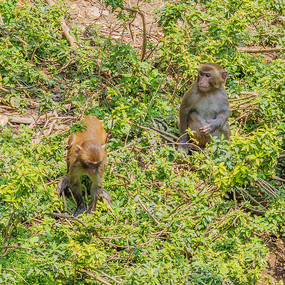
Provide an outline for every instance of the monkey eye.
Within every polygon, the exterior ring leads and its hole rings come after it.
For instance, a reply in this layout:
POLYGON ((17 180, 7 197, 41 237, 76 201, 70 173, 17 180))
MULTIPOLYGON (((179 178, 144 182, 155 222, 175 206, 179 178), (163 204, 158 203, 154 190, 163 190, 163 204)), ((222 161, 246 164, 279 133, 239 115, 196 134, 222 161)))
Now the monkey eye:
POLYGON ((207 73, 205 74, 207 78, 210 78, 211 76, 211 74, 209 73, 207 73))
POLYGON ((88 162, 82 162, 82 164, 83 168, 88 169, 92 167, 94 165, 92 163, 88 162))

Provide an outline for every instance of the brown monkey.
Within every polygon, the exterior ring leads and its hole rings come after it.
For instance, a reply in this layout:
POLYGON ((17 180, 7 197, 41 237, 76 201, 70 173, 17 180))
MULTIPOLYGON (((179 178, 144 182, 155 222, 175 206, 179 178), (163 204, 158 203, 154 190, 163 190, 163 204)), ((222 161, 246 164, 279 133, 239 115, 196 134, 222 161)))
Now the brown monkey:
POLYGON ((80 179, 83 175, 87 175, 90 179, 92 183, 91 190, 91 203, 87 213, 91 213, 96 207, 97 200, 101 196, 109 200, 111 199, 108 193, 102 188, 103 176, 107 158, 106 145, 107 138, 108 136, 101 123, 96 117, 89 115, 84 120, 85 127, 83 131, 71 134, 68 141, 67 166, 67 173, 58 185, 59 195, 65 188, 70 187, 74 195, 77 203, 77 208, 74 214, 75 217, 83 213, 86 209, 82 197, 82 192, 80 179))
POLYGON ((185 144, 189 140, 189 136, 186 132, 187 128, 189 128, 195 132, 193 138, 197 140, 199 146, 204 147, 211 139, 210 135, 220 138, 223 134, 225 139, 229 139, 230 132, 229 125, 227 121, 230 113, 228 99, 223 84, 225 83, 227 75, 227 71, 223 70, 218 64, 212 63, 208 63, 200 66, 198 70, 198 78, 184 94, 180 108, 180 136, 179 143, 185 143, 179 145, 177 149, 183 149, 188 155, 189 151, 189 145, 185 144))

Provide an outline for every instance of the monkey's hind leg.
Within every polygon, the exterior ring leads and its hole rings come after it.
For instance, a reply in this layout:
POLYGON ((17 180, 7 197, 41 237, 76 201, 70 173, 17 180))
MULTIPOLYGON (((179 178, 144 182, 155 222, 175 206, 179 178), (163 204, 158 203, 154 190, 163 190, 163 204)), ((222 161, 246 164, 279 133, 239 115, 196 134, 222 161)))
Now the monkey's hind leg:
POLYGON ((205 147, 207 143, 208 143, 212 140, 211 139, 210 135, 202 133, 201 133, 200 129, 207 125, 206 120, 200 116, 197 112, 192 112, 189 116, 189 125, 188 127, 194 132, 192 136, 192 137, 197 145, 200 147, 205 147))
POLYGON ((219 128, 216 130, 211 134, 214 137, 218 137, 216 138, 221 139, 221 138, 223 134, 223 139, 225 140, 229 140, 230 138, 230 128, 228 122, 227 122, 220 128, 219 128))
POLYGON ((78 181, 69 181, 70 183, 71 188, 72 192, 74 195, 76 200, 77 206, 77 207, 73 215, 76 217, 80 214, 84 213, 86 210, 85 204, 82 197, 82 192, 80 180, 78 181))
POLYGON ((189 135, 186 133, 182 135, 178 141, 178 150, 180 149, 184 151, 187 154, 191 153, 189 149, 191 145, 189 144, 188 143, 189 139, 189 135))
POLYGON ((104 166, 102 165, 98 170, 96 174, 92 177, 88 177, 90 178, 92 182, 91 189, 91 201, 89 209, 87 210, 87 214, 91 214, 93 210, 94 211, 95 211, 97 203, 98 200, 101 195, 103 187, 102 189, 102 187, 104 171, 104 166))
POLYGON ((91 202, 90 206, 87 211, 87 214, 91 214, 96 208, 96 205, 99 198, 105 198, 110 205, 112 203, 112 199, 108 192, 102 187, 98 187, 97 191, 94 192, 93 198, 91 202))
POLYGON ((87 214, 91 214, 94 210, 95 211, 98 199, 100 196, 102 187, 99 186, 98 183, 94 182, 92 182, 91 191, 91 201, 90 206, 87 211, 87 214))

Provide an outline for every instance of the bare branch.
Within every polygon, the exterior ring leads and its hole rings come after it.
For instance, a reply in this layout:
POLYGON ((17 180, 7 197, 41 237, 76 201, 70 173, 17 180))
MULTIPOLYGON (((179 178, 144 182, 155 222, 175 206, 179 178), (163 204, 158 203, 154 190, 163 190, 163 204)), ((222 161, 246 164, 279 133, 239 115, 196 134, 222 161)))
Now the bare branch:
POLYGON ((113 285, 107 281, 99 276, 95 274, 92 272, 88 271, 84 269, 78 269, 78 271, 86 274, 92 278, 93 278, 106 285, 113 285))
POLYGON ((148 213, 157 225, 160 224, 158 220, 156 218, 146 207, 140 198, 138 198, 139 203, 140 201, 141 206, 145 211, 146 212, 148 213))
POLYGON ((145 17, 143 12, 137 9, 124 7, 123 9, 124 9, 131 12, 136 13, 137 13, 141 16, 143 24, 143 40, 141 56, 141 61, 143 61, 146 53, 147 40, 146 31, 146 26, 145 17))
POLYGON ((254 53, 258 53, 273 52, 277 52, 284 51, 285 49, 285 47, 280 47, 282 48, 269 48, 261 49, 251 48, 245 49, 244 48, 242 49, 237 50, 242 53, 243 52, 254 53))
POLYGON ((85 227, 88 228, 88 225, 83 222, 77 218, 73 216, 67 214, 61 213, 56 213, 52 212, 54 213, 44 213, 48 215, 57 217, 67 219, 74 220, 80 223, 85 227))

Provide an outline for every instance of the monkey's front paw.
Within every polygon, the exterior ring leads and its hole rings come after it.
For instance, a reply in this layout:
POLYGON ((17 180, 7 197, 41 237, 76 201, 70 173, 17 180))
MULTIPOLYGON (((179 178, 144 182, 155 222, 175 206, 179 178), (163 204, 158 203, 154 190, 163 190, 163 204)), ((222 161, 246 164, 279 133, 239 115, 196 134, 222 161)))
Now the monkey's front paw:
POLYGON ((207 123, 208 124, 199 129, 200 132, 205 134, 209 134, 214 131, 215 127, 215 120, 208 120, 207 123))
POLYGON ((69 178, 68 174, 66 174, 59 183, 57 187, 58 196, 59 195, 61 195, 63 191, 64 192, 69 186, 69 178))
POLYGON ((216 130, 219 126, 219 120, 215 119, 211 119, 206 121, 207 125, 206 125, 201 128, 200 127, 200 132, 207 134, 209 134, 216 130))
POLYGON ((85 205, 79 205, 81 206, 77 207, 76 211, 74 212, 73 216, 76 217, 81 214, 83 214, 86 210, 86 209, 85 205))

